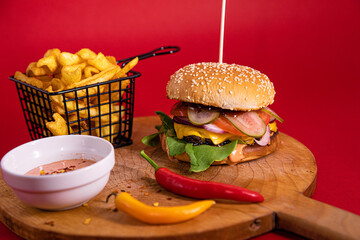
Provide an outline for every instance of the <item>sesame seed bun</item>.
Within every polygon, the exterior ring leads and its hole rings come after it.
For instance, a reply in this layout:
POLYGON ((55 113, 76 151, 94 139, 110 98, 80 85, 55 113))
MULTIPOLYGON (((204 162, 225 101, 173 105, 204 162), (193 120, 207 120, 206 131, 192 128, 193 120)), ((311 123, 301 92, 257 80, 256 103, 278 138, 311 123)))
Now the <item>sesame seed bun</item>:
POLYGON ((272 83, 266 75, 252 68, 240 65, 223 63, 203 62, 204 63, 191 64, 184 67, 175 72, 171 77, 166 88, 168 98, 193 103, 217 107, 224 109, 240 111, 247 111, 260 109, 266 107, 274 102, 275 91, 272 83))

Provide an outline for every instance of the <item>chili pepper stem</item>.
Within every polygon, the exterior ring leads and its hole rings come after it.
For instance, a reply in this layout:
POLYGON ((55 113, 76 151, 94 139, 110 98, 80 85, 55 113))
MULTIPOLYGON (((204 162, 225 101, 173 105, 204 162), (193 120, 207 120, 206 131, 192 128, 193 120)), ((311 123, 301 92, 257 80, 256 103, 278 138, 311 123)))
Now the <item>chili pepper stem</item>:
POLYGON ((144 150, 141 150, 140 155, 141 153, 141 156, 149 162, 155 169, 156 172, 160 167, 144 152, 144 150))
POLYGON ((111 196, 115 196, 115 199, 117 197, 117 193, 113 192, 109 194, 106 199, 106 203, 108 203, 109 199, 111 196))

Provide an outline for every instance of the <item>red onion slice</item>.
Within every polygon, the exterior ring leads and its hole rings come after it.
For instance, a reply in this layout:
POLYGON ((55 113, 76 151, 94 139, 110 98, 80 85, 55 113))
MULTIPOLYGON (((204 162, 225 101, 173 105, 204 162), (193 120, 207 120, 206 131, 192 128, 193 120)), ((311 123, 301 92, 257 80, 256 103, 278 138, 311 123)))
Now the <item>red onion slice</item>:
POLYGON ((218 127, 214 124, 206 124, 201 126, 203 127, 203 128, 211 132, 216 133, 224 133, 227 132, 222 129, 218 127))
POLYGON ((186 125, 194 126, 189 120, 187 117, 178 116, 174 116, 173 118, 174 122, 186 125))
POLYGON ((266 131, 264 135, 260 138, 260 140, 255 139, 255 141, 258 145, 263 146, 267 146, 265 145, 269 144, 270 140, 270 129, 269 124, 266 129, 266 131))

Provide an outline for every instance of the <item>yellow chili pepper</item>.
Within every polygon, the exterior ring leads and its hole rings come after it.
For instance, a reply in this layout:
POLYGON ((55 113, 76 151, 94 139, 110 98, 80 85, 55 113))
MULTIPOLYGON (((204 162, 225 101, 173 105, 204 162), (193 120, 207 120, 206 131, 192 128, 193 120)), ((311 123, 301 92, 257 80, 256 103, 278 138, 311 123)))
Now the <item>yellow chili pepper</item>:
POLYGON ((186 205, 179 206, 157 207, 147 205, 132 197, 129 193, 122 192, 118 194, 113 193, 108 196, 107 201, 111 195, 116 195, 115 204, 116 208, 120 211, 122 211, 143 222, 151 224, 168 224, 182 222, 193 218, 199 215, 216 203, 212 200, 207 200, 197 201, 193 203, 186 205))

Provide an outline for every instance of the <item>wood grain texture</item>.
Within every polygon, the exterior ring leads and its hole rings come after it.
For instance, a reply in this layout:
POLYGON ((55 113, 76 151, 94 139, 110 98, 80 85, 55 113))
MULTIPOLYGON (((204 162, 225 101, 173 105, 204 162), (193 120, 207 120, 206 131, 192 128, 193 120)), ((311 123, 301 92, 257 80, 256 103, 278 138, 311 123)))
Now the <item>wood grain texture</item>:
POLYGON ((276 228, 284 229, 311 238, 336 239, 360 239, 359 216, 316 201, 304 196, 311 196, 315 189, 317 168, 313 155, 302 143, 280 132, 281 142, 279 149, 271 155, 252 161, 232 166, 213 166, 201 173, 189 173, 189 164, 182 162, 168 160, 164 152, 159 148, 146 147, 141 142, 142 137, 155 132, 154 126, 160 122, 154 117, 134 118, 133 145, 116 149, 116 165, 112 171, 110 179, 104 190, 89 202, 87 207, 83 206, 71 210, 56 212, 44 211, 26 206, 16 198, 9 187, 1 179, 0 184, 0 220, 18 235, 27 239, 68 239, 76 237, 80 239, 230 239, 241 239, 253 237, 270 231, 276 228), (201 215, 189 221, 177 224, 167 225, 146 225, 121 212, 114 212, 114 202, 105 203, 106 196, 114 190, 128 190, 133 196, 150 205, 157 201, 162 206, 186 204, 196 200, 172 194, 157 184, 154 178, 154 169, 138 154, 142 149, 161 166, 169 168, 178 173, 197 179, 223 182, 242 186, 260 192, 265 198, 265 202, 258 204, 240 203, 221 200, 217 200, 217 204, 201 215), (90 224, 83 224, 87 218, 91 218, 90 224))

